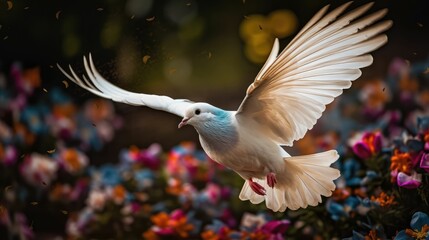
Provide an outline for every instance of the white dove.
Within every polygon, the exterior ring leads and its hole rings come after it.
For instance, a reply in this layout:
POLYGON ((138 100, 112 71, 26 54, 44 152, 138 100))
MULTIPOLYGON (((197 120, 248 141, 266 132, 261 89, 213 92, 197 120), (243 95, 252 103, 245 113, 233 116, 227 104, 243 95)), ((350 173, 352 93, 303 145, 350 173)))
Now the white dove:
POLYGON ((247 94, 237 111, 226 111, 206 103, 195 103, 182 99, 176 100, 169 97, 130 92, 119 88, 108 82, 97 71, 89 54, 89 64, 84 56, 84 64, 89 80, 84 74, 82 81, 69 65, 71 75, 58 66, 64 75, 83 88, 99 96, 119 102, 144 106, 172 113, 183 118, 178 127, 191 124, 198 132, 201 145, 209 157, 239 174, 245 181, 239 196, 242 201, 247 200, 256 205, 265 200, 268 209, 284 212, 287 208, 294 210, 316 205, 322 201, 321 195, 329 197, 335 189, 334 180, 340 176, 339 171, 329 166, 339 158, 338 153, 334 150, 308 155, 291 157, 281 146, 291 146, 295 140, 300 140, 322 115, 326 105, 330 103, 346 89, 361 75, 360 68, 371 65, 374 58, 368 53, 387 43, 387 36, 381 33, 391 27, 392 21, 388 20, 373 24, 387 14, 387 10, 383 9, 359 19, 374 3, 368 3, 345 14, 341 14, 352 3, 349 2, 326 14, 329 5, 321 9, 303 28, 278 56, 279 42, 275 39, 272 50, 266 62, 251 85, 247 88, 247 94))

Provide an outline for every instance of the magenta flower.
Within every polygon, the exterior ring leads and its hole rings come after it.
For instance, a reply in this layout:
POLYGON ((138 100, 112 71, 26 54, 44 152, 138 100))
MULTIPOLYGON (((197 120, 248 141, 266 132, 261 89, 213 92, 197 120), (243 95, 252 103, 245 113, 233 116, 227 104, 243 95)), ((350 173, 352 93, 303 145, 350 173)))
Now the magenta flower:
POLYGON ((210 203, 215 204, 218 202, 221 197, 221 191, 222 189, 216 184, 212 183, 208 183, 203 191, 203 195, 205 195, 209 201, 210 203))
POLYGON ((290 221, 288 220, 274 220, 276 221, 271 221, 262 226, 260 230, 265 233, 269 235, 269 240, 280 240, 284 239, 282 235, 286 232, 290 225, 290 221))
POLYGON ((429 173, 429 154, 427 153, 423 154, 421 157, 420 164, 420 168, 424 169, 425 171, 429 173))
POLYGON ((422 176, 421 174, 417 174, 417 172, 413 172, 410 176, 402 172, 399 172, 397 176, 397 182, 398 186, 409 189, 414 189, 420 186, 421 184, 421 180, 422 176))
POLYGON ((5 146, 0 143, 0 163, 4 163, 3 164, 8 166, 12 165, 17 161, 18 157, 18 153, 15 147, 12 145, 5 146))
POLYGON ((372 133, 374 132, 367 132, 362 135, 361 139, 358 140, 352 144, 352 149, 355 154, 362 159, 367 159, 376 155, 381 151, 382 145, 381 138, 381 134, 378 132, 372 133))
POLYGON ((148 149, 139 152, 137 159, 137 161, 142 163, 145 166, 153 170, 157 170, 159 167, 161 163, 161 161, 159 157, 162 152, 162 147, 158 144, 154 143, 148 147, 148 149))

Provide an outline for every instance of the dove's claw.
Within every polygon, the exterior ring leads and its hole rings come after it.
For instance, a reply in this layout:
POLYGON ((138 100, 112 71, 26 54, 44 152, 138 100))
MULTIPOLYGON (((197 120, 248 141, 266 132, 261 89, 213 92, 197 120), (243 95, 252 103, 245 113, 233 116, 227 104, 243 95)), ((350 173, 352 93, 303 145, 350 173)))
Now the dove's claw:
POLYGON ((273 188, 276 183, 277 185, 277 181, 275 173, 271 172, 269 174, 268 172, 266 179, 267 177, 267 183, 269 187, 273 188))
POLYGON ((266 191, 265 188, 256 182, 252 181, 251 177, 248 181, 251 188, 256 194, 261 195, 266 195, 266 191))

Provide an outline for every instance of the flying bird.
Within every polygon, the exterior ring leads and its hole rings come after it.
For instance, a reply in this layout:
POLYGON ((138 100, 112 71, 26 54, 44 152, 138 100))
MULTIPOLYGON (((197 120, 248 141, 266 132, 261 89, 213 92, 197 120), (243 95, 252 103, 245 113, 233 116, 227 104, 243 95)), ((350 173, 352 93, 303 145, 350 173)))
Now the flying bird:
POLYGON ((279 40, 275 39, 272 49, 265 63, 253 82, 248 88, 246 96, 236 111, 228 111, 203 102, 194 102, 182 99, 173 99, 167 96, 153 95, 132 92, 119 88, 105 80, 95 68, 91 55, 83 58, 86 74, 81 79, 69 65, 69 74, 57 64, 62 73, 78 85, 96 95, 118 102, 165 111, 182 117, 179 128, 188 125, 193 126, 199 135, 200 144, 210 158, 234 171, 245 180, 239 198, 244 201, 248 200, 255 205, 264 201, 268 209, 283 212, 288 208, 294 210, 316 205, 322 201, 322 196, 330 197, 335 188, 334 180, 340 176, 340 171, 329 166, 339 158, 337 151, 333 150, 303 156, 290 156, 281 146, 292 146, 294 141, 301 139, 309 129, 313 127, 326 107, 330 103, 361 76, 361 68, 371 65, 374 60, 369 53, 387 43, 387 36, 382 33, 391 27, 392 21, 388 20, 378 21, 388 13, 386 8, 361 17, 366 12, 372 7, 373 3, 366 4, 348 12, 343 13, 352 2, 348 2, 327 13, 329 4, 318 11, 279 55, 279 40))

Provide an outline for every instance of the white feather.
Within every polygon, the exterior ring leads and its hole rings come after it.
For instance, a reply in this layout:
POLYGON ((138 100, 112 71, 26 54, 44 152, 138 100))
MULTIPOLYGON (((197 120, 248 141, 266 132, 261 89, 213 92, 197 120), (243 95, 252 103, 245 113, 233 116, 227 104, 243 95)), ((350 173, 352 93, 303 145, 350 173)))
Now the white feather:
POLYGON ((90 53, 89 58, 89 65, 86 57, 83 58, 85 69, 89 80, 83 75, 83 82, 69 65, 71 75, 69 75, 58 63, 57 66, 66 77, 78 85, 94 94, 104 98, 110 99, 117 102, 120 102, 138 106, 146 106, 155 109, 172 113, 181 117, 183 117, 187 108, 192 105, 192 101, 181 99, 175 99, 165 96, 136 93, 124 90, 110 83, 102 77, 96 69, 90 53))
POLYGON ((352 3, 348 2, 322 17, 322 13, 327 12, 324 7, 304 28, 291 42, 273 62, 272 54, 263 69, 253 83, 248 88, 247 95, 241 104, 237 112, 237 117, 245 119, 250 118, 257 121, 272 140, 283 145, 292 145, 293 141, 302 138, 308 129, 312 128, 325 109, 325 105, 331 103, 335 97, 341 94, 342 90, 351 87, 350 83, 361 76, 360 68, 370 65, 374 59, 368 53, 387 43, 387 37, 382 33, 392 26, 391 20, 372 25, 376 21, 383 17, 387 11, 381 10, 360 19, 357 19, 368 10, 373 4, 369 3, 354 10, 339 18, 340 14, 352 3))

